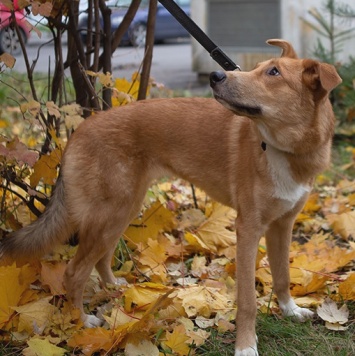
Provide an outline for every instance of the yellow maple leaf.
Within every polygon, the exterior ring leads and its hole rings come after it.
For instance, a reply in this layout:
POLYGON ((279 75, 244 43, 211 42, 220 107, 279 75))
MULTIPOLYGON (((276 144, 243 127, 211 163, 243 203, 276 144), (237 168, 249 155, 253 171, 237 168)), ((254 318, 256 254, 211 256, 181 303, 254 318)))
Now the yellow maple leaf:
POLYGON ((345 281, 339 284, 339 295, 345 300, 355 300, 355 274, 353 271, 345 281))
POLYGON ((192 317, 197 315, 201 315, 207 318, 211 317, 211 314, 217 311, 231 309, 233 305, 233 301, 229 299, 216 288, 207 287, 201 286, 193 286, 179 290, 176 297, 182 300, 182 304, 188 317, 192 317))
POLYGON ((331 214, 327 216, 328 221, 330 222, 331 226, 336 234, 338 234, 345 240, 347 240, 351 235, 354 236, 355 234, 355 211, 351 211, 349 212, 345 212, 341 214, 331 214))
POLYGON ((127 229, 124 234, 128 239, 130 243, 136 244, 143 243, 147 244, 148 238, 156 239, 159 233, 163 231, 170 231, 175 225, 174 218, 174 214, 163 205, 159 202, 155 202, 150 208, 145 211, 142 217, 134 220, 127 229))
POLYGON ((236 245, 236 241, 237 241, 235 233, 227 228, 232 224, 236 216, 234 210, 225 206, 217 203, 213 205, 212 212, 207 221, 206 221, 199 226, 197 230, 197 234, 201 239, 204 245, 213 253, 219 254, 220 250, 224 248, 229 247, 236 245))
POLYGON ((91 328, 80 331, 76 333, 70 338, 68 342, 68 346, 81 349, 82 353, 85 355, 91 355, 96 352, 103 350, 107 352, 112 350, 112 348, 120 342, 126 334, 126 332, 116 332, 109 330, 107 330, 101 327, 91 328))
POLYGON ((1 267, 0 268, 0 327, 9 320, 11 316, 14 312, 12 308, 18 306, 22 295, 28 289, 30 285, 34 280, 33 273, 33 269, 27 265, 19 268, 14 265, 1 267))
POLYGON ((302 268, 308 271, 313 272, 332 273, 345 266, 355 258, 355 251, 341 248, 337 246, 333 240, 326 240, 326 235, 319 234, 305 244, 301 246, 293 244, 293 254, 297 251, 290 266, 293 267, 302 268))
POLYGON ((64 349, 56 346, 50 343, 48 339, 41 339, 36 336, 32 338, 27 341, 28 347, 23 350, 22 353, 25 356, 49 356, 47 355, 56 356, 64 356, 67 351, 67 350, 64 349))
POLYGON ((166 334, 166 341, 163 343, 167 346, 175 353, 182 356, 188 355, 190 351, 190 348, 187 343, 189 339, 190 338, 186 335, 186 331, 184 326, 183 325, 179 325, 174 328, 174 329, 172 333, 171 333, 167 331, 166 334))
POLYGON ((135 285, 128 289, 124 292, 125 302, 125 310, 129 312, 132 310, 132 304, 136 305, 141 310, 146 310, 154 304, 158 298, 171 289, 161 284, 150 283, 144 283, 139 285, 135 285))
POLYGON ((321 205, 319 205, 319 195, 318 193, 314 193, 310 195, 306 203, 303 208, 303 212, 310 214, 314 213, 320 210, 321 209, 321 205))
POLYGON ((297 297, 297 296, 294 298, 295 302, 299 307, 308 308, 315 308, 319 306, 323 301, 324 296, 323 298, 321 295, 317 294, 313 294, 310 296, 303 296, 297 297))
POLYGON ((30 178, 30 184, 32 188, 36 187, 42 178, 45 184, 54 185, 57 177, 57 168, 61 160, 62 155, 62 151, 58 148, 54 149, 49 155, 44 155, 36 162, 34 166, 34 170, 30 178))
POLYGON ((119 307, 114 307, 111 312, 110 316, 103 315, 104 319, 106 320, 110 327, 110 329, 115 329, 119 326, 121 326, 127 324, 138 322, 138 321, 141 316, 142 315, 135 315, 137 314, 131 315, 129 314, 119 307))
POLYGON ((168 256, 164 248, 157 240, 153 240, 149 238, 148 241, 148 247, 143 250, 140 255, 139 262, 143 265, 150 266, 148 267, 153 268, 160 264, 164 263, 166 260, 168 256))
MULTIPOLYGON (((119 78, 115 80, 112 101, 112 105, 115 106, 124 105, 132 101, 137 100, 138 96, 139 88, 140 85, 139 76, 137 73, 133 73, 131 82, 124 78, 119 78)), ((147 89, 147 96, 149 93, 149 86, 147 89)))
POLYGON ((52 127, 50 127, 48 131, 49 131, 50 134, 53 141, 59 149, 63 150, 63 149, 65 146, 65 142, 59 137, 57 137, 57 135, 56 130, 52 127))
POLYGON ((296 285, 292 288, 291 293, 294 296, 303 296, 320 290, 324 288, 326 284, 330 277, 314 274, 312 279, 309 283, 300 285, 296 285))
POLYGON ((187 242, 189 245, 189 247, 193 247, 194 251, 198 252, 199 251, 207 251, 209 250, 208 246, 204 242, 197 234, 194 234, 188 231, 184 233, 184 237, 187 242))
POLYGON ((33 302, 20 306, 12 308, 19 314, 19 322, 18 331, 20 332, 25 331, 29 333, 35 332, 39 334, 43 332, 44 328, 49 325, 52 317, 57 310, 55 306, 49 303, 52 298, 51 296, 49 297, 43 298, 33 302))

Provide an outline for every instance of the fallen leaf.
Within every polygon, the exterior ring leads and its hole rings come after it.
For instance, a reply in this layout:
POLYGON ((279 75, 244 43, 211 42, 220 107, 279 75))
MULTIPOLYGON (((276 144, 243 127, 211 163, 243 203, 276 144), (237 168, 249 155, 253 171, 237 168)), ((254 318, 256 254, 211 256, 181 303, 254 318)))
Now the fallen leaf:
POLYGON ((156 239, 159 233, 163 231, 168 231, 175 227, 174 217, 174 213, 167 209, 164 205, 159 202, 155 202, 149 209, 145 210, 142 217, 134 220, 127 229, 124 234, 127 238, 129 242, 136 245, 140 243, 147 243, 149 238, 156 239))
POLYGON ((129 343, 126 345, 125 350, 125 356, 159 356, 159 350, 157 346, 153 344, 150 340, 142 339, 141 338, 137 344, 129 343))
POLYGON ((114 345, 119 343, 126 334, 127 333, 119 333, 108 330, 101 327, 95 328, 89 328, 78 332, 73 335, 68 341, 68 346, 81 349, 82 353, 89 356, 96 352, 98 352, 102 350, 107 352, 111 350, 114 345))
POLYGON ((197 228, 196 233, 201 239, 204 245, 213 253, 219 254, 220 250, 227 247, 235 246, 237 241, 236 237, 235 232, 227 228, 234 222, 236 215, 235 211, 232 209, 217 203, 213 205, 212 212, 208 219, 197 228))
POLYGON ((355 300, 355 273, 351 273, 349 277, 343 282, 339 284, 339 295, 345 300, 355 300))
POLYGON ((167 346, 175 353, 179 355, 184 356, 189 354, 190 349, 187 343, 189 339, 190 338, 186 335, 186 331, 184 326, 183 325, 179 325, 174 328, 174 329, 172 333, 171 333, 167 331, 166 334, 166 341, 163 343, 167 346))
POLYGON ((34 332, 40 334, 43 332, 44 328, 50 324, 52 316, 56 312, 57 308, 53 305, 49 303, 53 296, 49 296, 27 304, 13 308, 19 315, 19 321, 18 332, 26 331, 30 334, 34 332))
POLYGON ((12 266, 8 266, 0 267, 0 286, 1 284, 0 293, 0 326, 2 327, 4 323, 10 320, 11 316, 14 312, 12 307, 17 307, 21 298, 22 294, 28 289, 30 285, 33 281, 33 278, 28 278, 32 273, 28 270, 32 269, 27 265, 20 268, 16 267, 14 263, 12 266))
POLYGON ((37 337, 33 337, 27 341, 28 347, 23 350, 22 353, 25 356, 64 356, 67 352, 67 350, 56 346, 50 343, 51 342, 47 339, 41 339, 37 337))
POLYGON ((210 317, 212 313, 223 310, 227 310, 232 308, 233 302, 230 300, 217 289, 215 288, 200 286, 192 286, 179 290, 177 293, 177 297, 182 300, 182 304, 188 317, 192 317, 200 315, 206 318, 210 317))
POLYGON ((353 236, 355 233, 355 211, 351 211, 349 212, 345 212, 341 214, 336 214, 328 215, 327 218, 329 221, 335 233, 341 235, 341 236, 344 240, 348 240, 349 236, 353 236))
POLYGON ((144 283, 139 285, 135 285, 129 288, 124 292, 125 302, 125 309, 128 313, 132 310, 133 304, 141 310, 146 310, 154 304, 158 298, 171 289, 161 284, 149 283, 144 283))
POLYGON ((148 247, 144 249, 140 255, 139 260, 139 262, 143 265, 150 266, 148 267, 153 268, 160 264, 164 263, 166 260, 168 256, 165 249, 163 245, 160 244, 157 240, 153 240, 149 238, 148 241, 148 247))
POLYGON ((322 305, 317 308, 317 315, 325 321, 332 324, 344 324, 348 321, 349 311, 345 303, 339 310, 337 306, 337 305, 334 301, 329 298, 327 298, 322 305))
POLYGON ((65 261, 60 262, 56 262, 42 261, 41 263, 42 267, 41 272, 41 278, 43 285, 49 286, 52 295, 61 295, 66 293, 63 283, 64 274, 67 264, 65 261))

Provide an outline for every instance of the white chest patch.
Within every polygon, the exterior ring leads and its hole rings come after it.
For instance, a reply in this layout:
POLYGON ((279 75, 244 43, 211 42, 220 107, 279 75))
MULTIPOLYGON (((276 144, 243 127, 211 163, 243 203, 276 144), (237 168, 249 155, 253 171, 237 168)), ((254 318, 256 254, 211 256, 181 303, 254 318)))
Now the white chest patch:
POLYGON ((269 170, 274 184, 274 188, 273 197, 291 202, 292 204, 291 208, 301 199, 304 194, 310 192, 310 186, 300 184, 294 181, 291 173, 289 164, 287 160, 281 152, 277 150, 270 146, 267 146, 266 152, 269 170))

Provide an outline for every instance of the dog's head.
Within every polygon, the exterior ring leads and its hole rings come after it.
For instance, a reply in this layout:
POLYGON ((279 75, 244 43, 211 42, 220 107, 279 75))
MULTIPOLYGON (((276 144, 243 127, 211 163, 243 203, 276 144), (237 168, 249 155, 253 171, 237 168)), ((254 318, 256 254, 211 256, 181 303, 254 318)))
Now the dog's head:
POLYGON ((267 41, 267 43, 282 48, 282 53, 280 58, 271 59, 256 65, 255 69, 249 72, 213 72, 210 76, 210 82, 215 98, 226 107, 239 115, 246 116, 254 120, 258 126, 264 140, 278 148, 295 152, 298 141, 304 141, 304 135, 309 135, 311 129, 314 134, 319 129, 324 139, 324 130, 328 130, 332 135, 333 123, 329 130, 330 122, 333 122, 333 116, 328 97, 329 92, 342 82, 334 67, 334 66, 311 59, 299 59, 290 43, 277 39, 267 41), (320 122, 323 114, 325 123, 320 122))

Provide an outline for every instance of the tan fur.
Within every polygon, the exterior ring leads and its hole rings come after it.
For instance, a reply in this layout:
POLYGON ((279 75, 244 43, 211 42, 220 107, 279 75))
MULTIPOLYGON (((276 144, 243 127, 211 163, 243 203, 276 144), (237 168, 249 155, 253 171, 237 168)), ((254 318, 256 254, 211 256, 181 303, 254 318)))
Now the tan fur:
MULTIPOLYGON (((341 80, 332 66, 315 61, 298 59, 291 45, 281 40, 269 40, 270 44, 283 48, 283 57, 261 63, 251 72, 212 73, 211 82, 216 100, 197 98, 158 99, 139 102, 98 114, 86 120, 73 135, 66 148, 62 167, 60 188, 54 196, 50 206, 36 222, 3 241, 0 251, 4 258, 22 258, 31 254, 48 252, 55 241, 63 241, 73 232, 79 232, 79 247, 76 255, 67 267, 65 282, 68 298, 76 306, 82 309, 82 294, 86 280, 95 264, 104 282, 115 283, 110 267, 110 262, 115 245, 129 223, 139 212, 144 195, 152 180, 168 174, 177 175, 201 187, 213 198, 236 209, 238 213, 236 224, 238 240, 237 265, 237 300, 238 304, 236 355, 257 355, 255 328, 256 305, 255 300, 255 262, 259 239, 265 233, 275 289, 283 313, 300 319, 310 317, 312 313, 295 305, 289 293, 288 252, 294 219, 306 200, 315 176, 328 165, 335 118, 327 95, 341 80), (266 152, 260 147, 263 140, 266 144, 266 152), (274 71, 270 72, 275 66, 280 74, 274 71), (58 220, 52 219, 58 213, 58 220)), ((97 319, 82 314, 87 325, 97 325, 97 319)))

